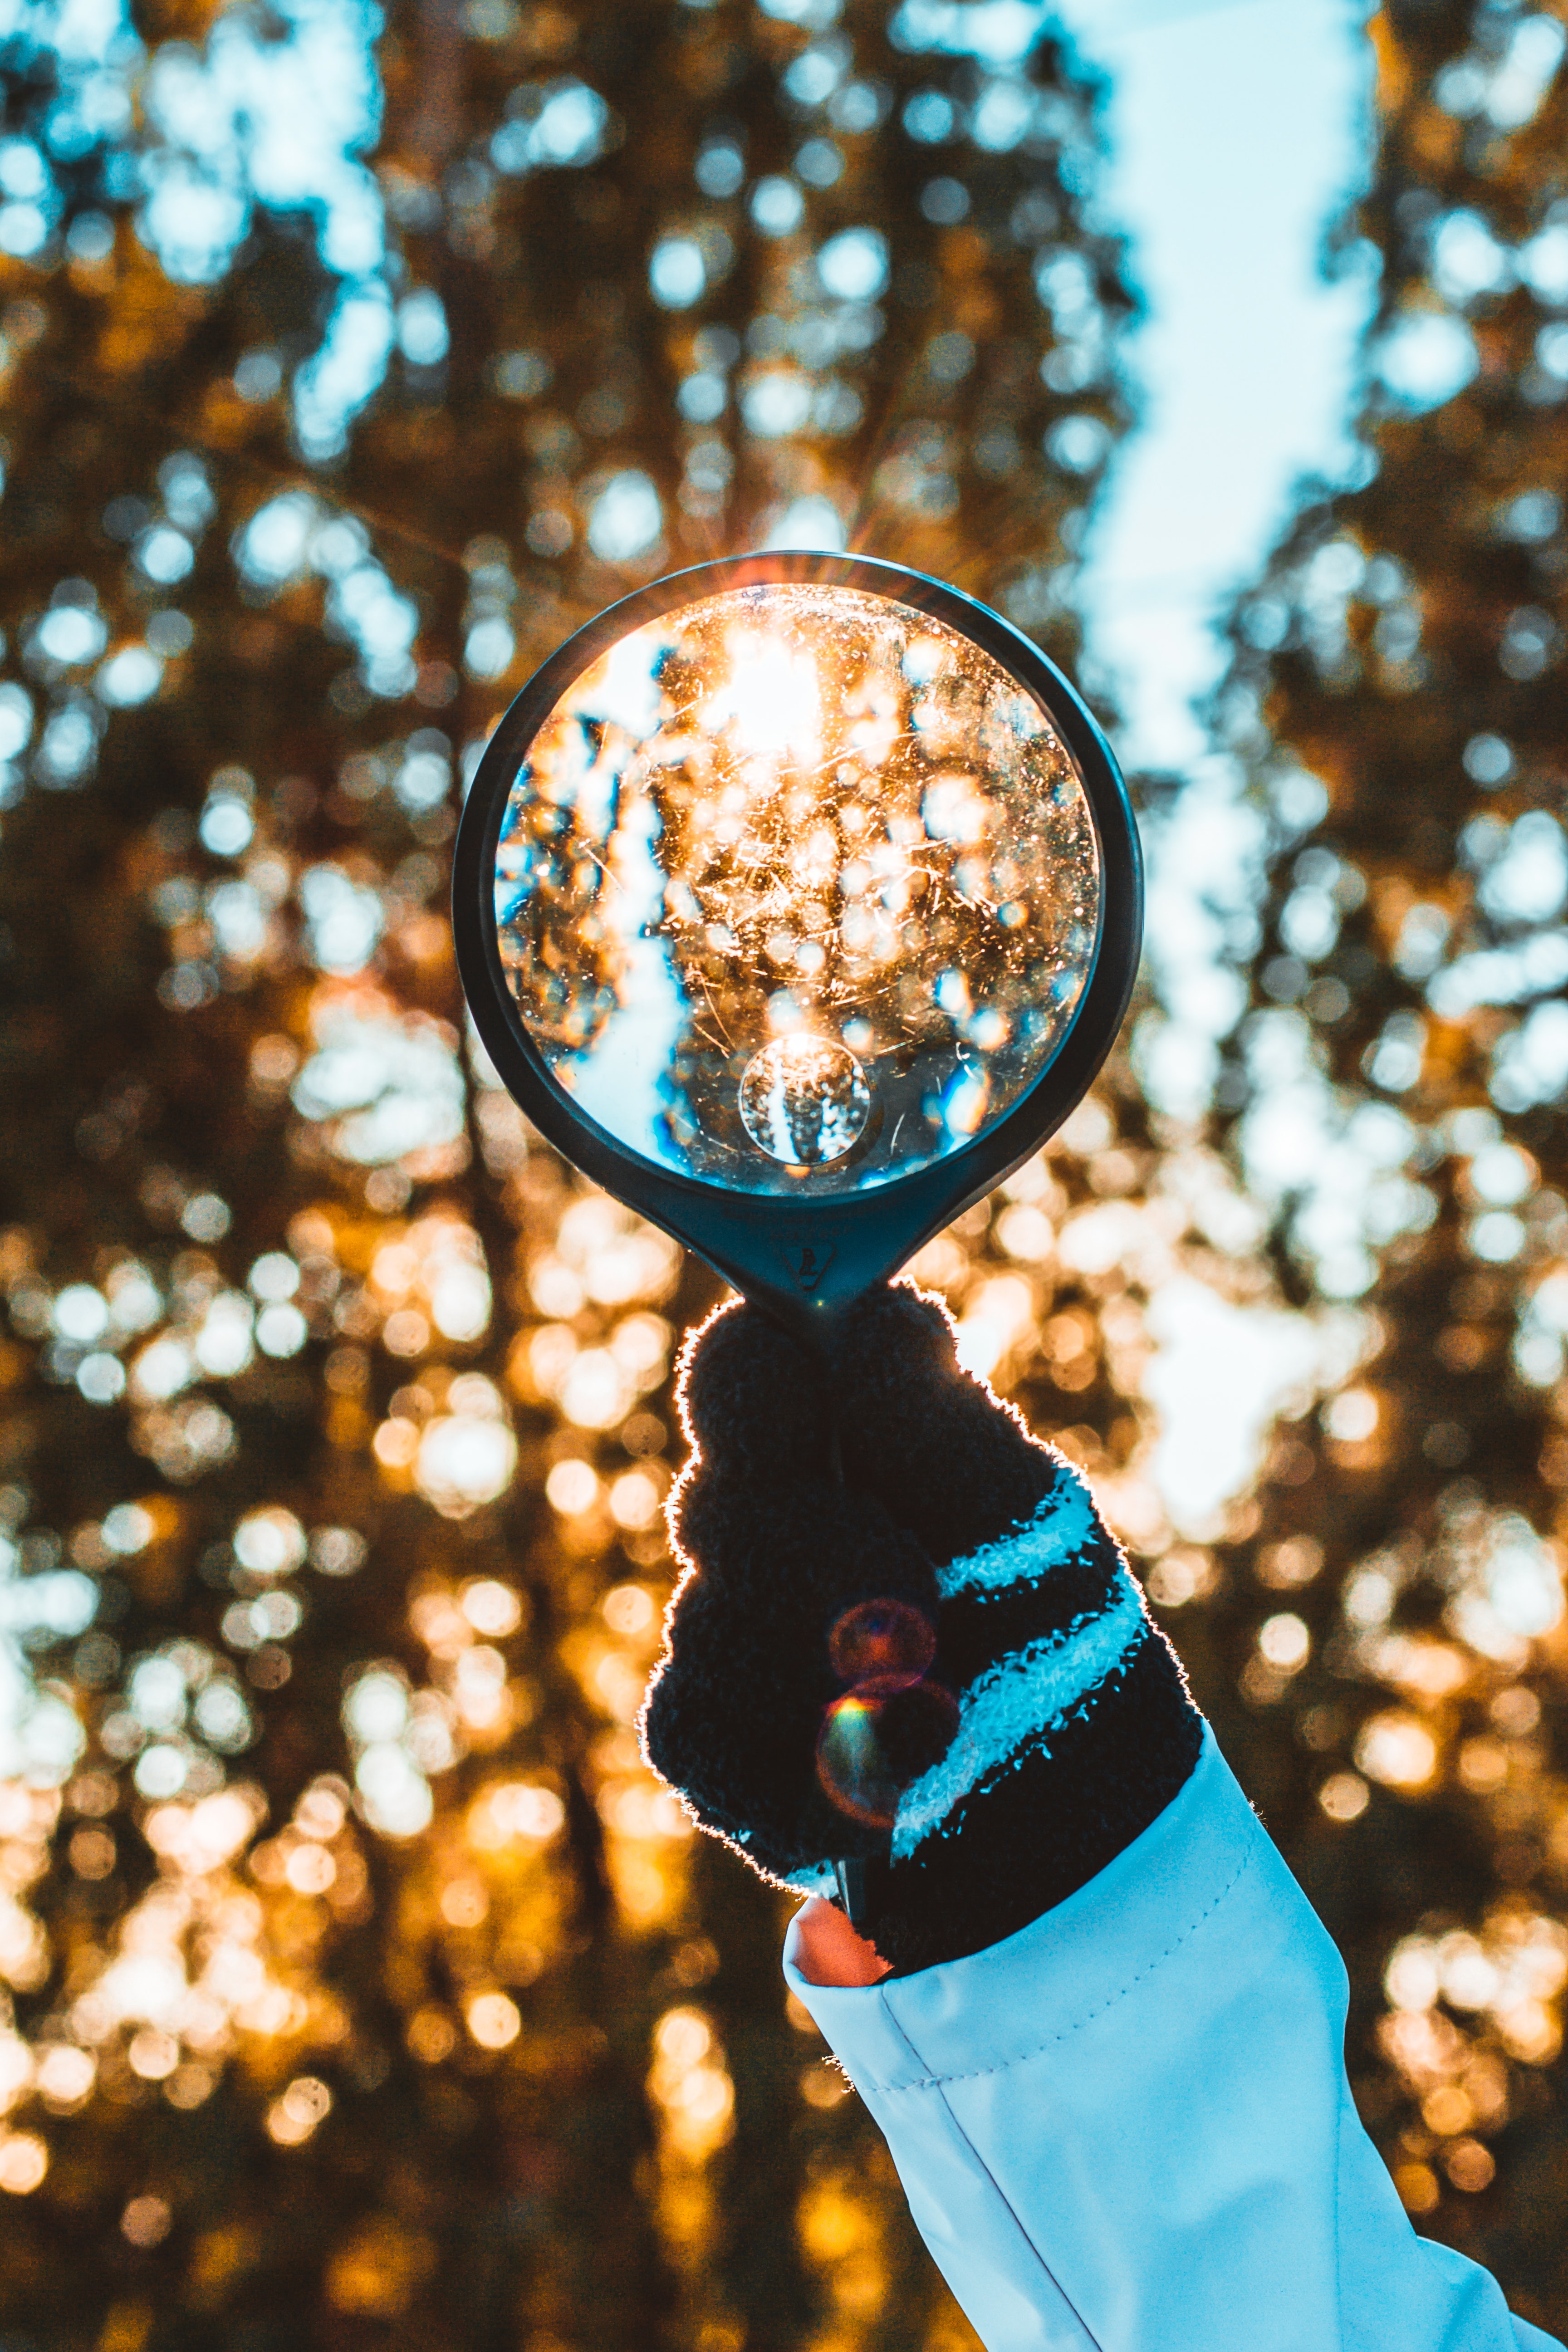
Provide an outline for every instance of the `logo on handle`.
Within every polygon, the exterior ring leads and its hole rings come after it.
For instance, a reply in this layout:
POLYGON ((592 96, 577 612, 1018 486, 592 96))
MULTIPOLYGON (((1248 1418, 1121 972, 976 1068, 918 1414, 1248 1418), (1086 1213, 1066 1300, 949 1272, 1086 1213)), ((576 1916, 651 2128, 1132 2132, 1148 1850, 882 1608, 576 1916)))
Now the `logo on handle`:
POLYGON ((777 1246, 792 1277, 801 1291, 808 1295, 817 1288, 828 1271, 836 1254, 835 1244, 819 1236, 810 1240, 800 1238, 780 1238, 777 1246))

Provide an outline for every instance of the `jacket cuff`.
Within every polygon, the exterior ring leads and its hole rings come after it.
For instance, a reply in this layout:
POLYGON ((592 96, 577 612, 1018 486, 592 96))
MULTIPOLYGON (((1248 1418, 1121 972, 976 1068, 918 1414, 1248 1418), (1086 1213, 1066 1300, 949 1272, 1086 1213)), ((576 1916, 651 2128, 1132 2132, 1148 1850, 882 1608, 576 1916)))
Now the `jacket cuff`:
POLYGON ((886 2136, 919 2229, 990 2352, 1205 2352, 1236 2344, 1252 2352, 1543 2352, 1552 2340, 1509 2314, 1495 2280, 1455 2252, 1417 2238, 1352 2105, 1343 2064, 1346 1979, 1340 1958, 1205 1730, 1199 1762, 1181 1790, 1131 1843, 1048 1913, 983 1950, 860 1990, 808 1984, 786 1945, 786 1974, 886 2136))
POLYGON ((1198 1763, 1157 1818, 1084 1885, 1013 1935, 968 1956, 864 1990, 809 1984, 796 1966, 797 1935, 793 1922, 784 1947, 784 1974, 858 2089, 898 2088, 1007 2064, 1072 2033, 1074 2029, 1128 1993, 1208 1918, 1258 1856, 1265 1835, 1205 1725, 1198 1763), (1016 1988, 1026 1980, 1030 1991, 1021 2015, 1016 1988))

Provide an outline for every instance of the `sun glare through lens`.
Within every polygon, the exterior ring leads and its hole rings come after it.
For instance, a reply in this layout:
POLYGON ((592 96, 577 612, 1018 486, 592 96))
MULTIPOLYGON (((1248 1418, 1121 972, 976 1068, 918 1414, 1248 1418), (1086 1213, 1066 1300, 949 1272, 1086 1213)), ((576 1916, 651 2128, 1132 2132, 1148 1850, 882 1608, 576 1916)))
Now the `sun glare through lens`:
POLYGON ((1063 1043, 1094 963, 1101 875, 1089 805, 1075 763, 1043 706, 998 660, 951 625, 887 596, 836 585, 790 582, 725 589, 634 628, 576 677, 534 734, 509 791, 496 857, 495 913, 502 966, 518 1016, 558 1086, 619 1143, 658 1166, 742 1192, 838 1196, 887 1182, 960 1149, 1019 1099, 1063 1043))

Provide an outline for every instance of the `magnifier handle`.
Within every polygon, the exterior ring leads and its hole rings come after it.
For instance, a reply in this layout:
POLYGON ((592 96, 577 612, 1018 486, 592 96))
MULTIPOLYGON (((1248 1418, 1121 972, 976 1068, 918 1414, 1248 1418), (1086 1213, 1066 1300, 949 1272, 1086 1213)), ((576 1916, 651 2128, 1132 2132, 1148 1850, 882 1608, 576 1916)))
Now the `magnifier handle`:
POLYGON ((864 1934, 872 1912, 868 1889, 868 1873, 873 1863, 879 1864, 882 1858, 879 1857, 836 1859, 832 1864, 840 1906, 851 1927, 864 1934))
MULTIPOLYGON (((840 1907, 852 1928, 864 1935, 874 1910, 872 1889, 879 1876, 885 1874, 890 1860, 890 1830, 881 1851, 873 1854, 833 1858, 831 1862, 840 1907)), ((826 1434, 828 1479, 834 1486, 846 1487, 840 1422, 836 1412, 829 1419, 826 1434)))

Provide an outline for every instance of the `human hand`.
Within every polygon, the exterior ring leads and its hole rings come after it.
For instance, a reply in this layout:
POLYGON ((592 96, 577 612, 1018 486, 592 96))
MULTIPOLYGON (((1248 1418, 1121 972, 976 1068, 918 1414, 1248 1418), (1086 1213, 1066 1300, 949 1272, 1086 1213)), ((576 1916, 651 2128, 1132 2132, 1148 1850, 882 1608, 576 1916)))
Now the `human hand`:
POLYGON ((1148 1620, 1121 1557, 1075 1469, 957 1364, 952 1323, 938 1302, 899 1285, 862 1298, 837 1328, 829 1361, 816 1360, 753 1307, 728 1306, 689 1342, 681 1366, 680 1407, 695 1451, 670 1499, 670 1528, 685 1565, 643 1719, 648 1760, 681 1793, 702 1827, 724 1838, 765 1876, 814 1894, 833 1894, 837 1859, 866 1861, 866 1934, 900 1973, 973 1950, 1016 1930, 1093 1875, 1163 1808, 1194 1763, 1202 1731, 1172 1651, 1148 1620), (883 1727, 903 1788, 889 1832, 844 1812, 818 1777, 817 1738, 846 1683, 834 1672, 828 1637, 847 1611, 885 1600, 921 1613, 935 1630, 934 1679, 958 1700, 958 1731, 944 1747, 930 1710, 901 1721, 894 1702, 883 1727))

